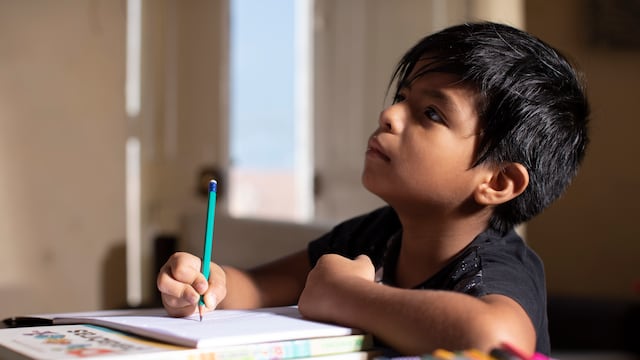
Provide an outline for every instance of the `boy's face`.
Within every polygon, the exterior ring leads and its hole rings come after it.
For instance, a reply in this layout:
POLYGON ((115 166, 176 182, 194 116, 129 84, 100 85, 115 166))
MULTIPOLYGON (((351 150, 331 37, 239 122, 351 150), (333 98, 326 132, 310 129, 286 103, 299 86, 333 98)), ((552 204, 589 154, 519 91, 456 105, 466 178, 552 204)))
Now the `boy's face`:
MULTIPOLYGON (((402 88, 398 102, 385 109, 380 115, 378 127, 371 137, 367 148, 362 180, 365 187, 398 209, 407 206, 411 209, 438 208, 447 213, 458 208, 469 200, 476 186, 488 172, 483 165, 472 167, 481 130, 476 109, 478 95, 475 90, 459 82, 457 77, 450 74, 433 72, 424 74, 402 88)), ((419 61, 413 73, 419 72, 427 64, 419 61)), ((408 77, 413 80, 413 74, 408 77)))

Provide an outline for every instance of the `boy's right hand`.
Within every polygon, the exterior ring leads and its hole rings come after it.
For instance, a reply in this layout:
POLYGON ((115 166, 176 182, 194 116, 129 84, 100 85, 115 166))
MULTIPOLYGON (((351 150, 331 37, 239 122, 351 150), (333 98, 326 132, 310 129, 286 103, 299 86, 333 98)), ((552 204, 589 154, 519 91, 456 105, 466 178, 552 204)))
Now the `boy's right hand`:
POLYGON ((157 279, 157 287, 161 294, 163 304, 169 315, 179 317, 192 315, 198 310, 198 306, 201 295, 204 295, 205 311, 213 310, 226 295, 226 275, 221 267, 212 262, 210 270, 209 283, 201 272, 201 259, 191 254, 183 252, 177 252, 170 257, 160 270, 157 279))

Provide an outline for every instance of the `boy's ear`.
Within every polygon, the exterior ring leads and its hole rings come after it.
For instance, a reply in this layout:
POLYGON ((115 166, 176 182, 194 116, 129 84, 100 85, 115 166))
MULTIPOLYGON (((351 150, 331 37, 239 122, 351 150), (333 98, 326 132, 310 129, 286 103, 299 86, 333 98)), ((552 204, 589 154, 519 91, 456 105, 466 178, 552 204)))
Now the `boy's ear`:
POLYGON ((498 205, 506 202, 520 195, 527 188, 529 181, 529 175, 527 170, 521 163, 508 163, 505 165, 501 166, 490 173, 481 184, 478 185, 474 194, 475 199, 479 204, 486 205, 498 205))

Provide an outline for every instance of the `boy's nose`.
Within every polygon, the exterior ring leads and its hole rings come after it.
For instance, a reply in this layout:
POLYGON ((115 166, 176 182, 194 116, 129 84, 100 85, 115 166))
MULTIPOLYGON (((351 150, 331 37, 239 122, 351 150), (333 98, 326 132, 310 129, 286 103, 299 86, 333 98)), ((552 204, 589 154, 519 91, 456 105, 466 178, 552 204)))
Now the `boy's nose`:
POLYGON ((384 132, 399 133, 403 131, 406 121, 410 115, 410 111, 406 102, 402 101, 394 104, 388 107, 381 112, 379 118, 379 124, 380 130, 384 132))

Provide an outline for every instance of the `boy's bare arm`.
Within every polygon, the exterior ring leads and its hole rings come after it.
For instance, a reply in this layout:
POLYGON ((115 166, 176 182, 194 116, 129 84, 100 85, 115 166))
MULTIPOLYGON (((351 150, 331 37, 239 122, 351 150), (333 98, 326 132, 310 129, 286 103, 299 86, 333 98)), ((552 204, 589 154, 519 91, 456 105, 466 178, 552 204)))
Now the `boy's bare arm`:
POLYGON ((502 295, 490 295, 479 299, 464 294, 447 291, 401 289, 374 283, 373 265, 365 255, 353 261, 336 255, 324 255, 309 275, 306 288, 301 296, 299 304, 302 314, 312 319, 333 322, 363 329, 375 335, 390 346, 405 354, 422 354, 430 352, 437 348, 445 348, 455 350, 474 348, 485 351, 498 346, 503 342, 507 342, 525 351, 532 353, 535 347, 535 331, 526 313, 516 302, 502 295))
POLYGON ((310 267, 306 250, 296 253, 249 271, 245 271, 232 267, 223 267, 211 262, 211 271, 208 283, 200 271, 201 261, 198 257, 188 253, 180 252, 173 254, 161 269, 157 278, 157 285, 162 297, 163 304, 168 313, 173 316, 185 316, 193 314, 196 310, 201 295, 203 295, 207 310, 212 310, 217 307, 226 308, 251 308, 295 304, 304 286, 304 282, 310 267))
POLYGON ((227 277, 227 295, 220 305, 224 308, 252 308, 291 305, 296 304, 304 286, 310 266, 306 249, 247 271, 243 271, 230 267, 223 267, 227 277))

